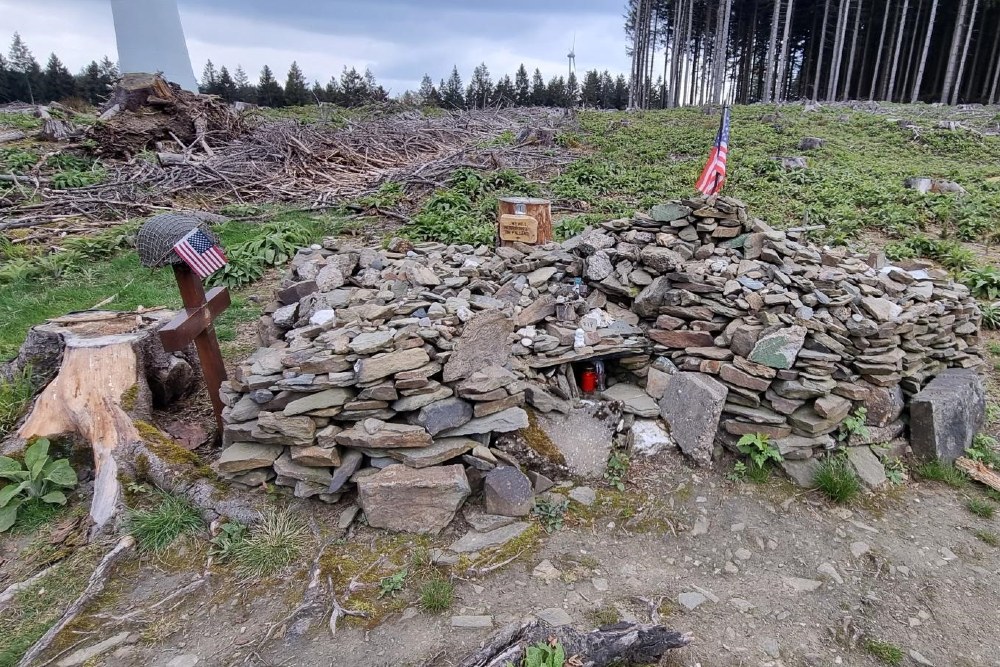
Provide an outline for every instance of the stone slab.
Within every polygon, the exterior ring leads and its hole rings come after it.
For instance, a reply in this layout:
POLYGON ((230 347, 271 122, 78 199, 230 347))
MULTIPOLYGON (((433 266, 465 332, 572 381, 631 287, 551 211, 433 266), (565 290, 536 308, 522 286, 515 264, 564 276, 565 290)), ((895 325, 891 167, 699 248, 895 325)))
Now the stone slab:
POLYGON ((985 388, 981 376, 973 369, 949 369, 937 376, 920 392, 911 399, 909 410, 910 416, 911 446, 915 455, 927 459, 937 458, 947 462, 952 462, 963 454, 985 422, 985 388))

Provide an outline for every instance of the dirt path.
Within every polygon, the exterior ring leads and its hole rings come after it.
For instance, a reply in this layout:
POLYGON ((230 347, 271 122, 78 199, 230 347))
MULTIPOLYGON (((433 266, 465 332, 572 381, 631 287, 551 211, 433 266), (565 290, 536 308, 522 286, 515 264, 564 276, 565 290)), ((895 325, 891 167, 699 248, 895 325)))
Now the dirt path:
MULTIPOLYGON (((648 621, 654 608, 671 627, 695 633, 696 643, 663 662, 672 665, 881 665, 865 648, 871 639, 892 643, 907 654, 901 664, 921 664, 910 655, 911 649, 935 666, 1000 666, 1000 550, 976 538, 976 531, 996 531, 998 520, 977 518, 964 508, 966 497, 983 494, 971 486, 957 491, 934 483, 916 483, 846 510, 776 479, 763 486, 730 483, 722 475, 691 470, 677 454, 663 454, 632 472, 636 488, 623 495, 605 493, 592 510, 574 509, 571 525, 545 538, 542 545, 505 569, 478 580, 458 580, 454 607, 442 616, 428 615, 409 603, 369 631, 343 622, 335 638, 330 636, 324 616, 290 624, 283 636, 259 646, 265 631, 297 605, 305 586, 306 561, 294 574, 263 586, 240 587, 222 577, 155 622, 138 626, 136 639, 105 658, 106 665, 322 665, 343 666, 451 665, 484 640, 492 630, 451 628, 451 615, 492 615, 494 628, 544 610, 564 609, 578 628, 620 618, 648 621), (546 559, 557 569, 546 579, 532 573, 546 559)), ((204 558, 204 547, 192 544, 166 561, 150 561, 120 578, 118 592, 99 613, 117 615, 158 600, 197 574, 176 566, 204 558)), ((380 534, 363 528, 351 540, 371 544, 380 534)), ((325 525, 336 519, 334 512, 317 518, 325 525)), ((448 534, 433 542, 446 545, 455 535, 448 534)))

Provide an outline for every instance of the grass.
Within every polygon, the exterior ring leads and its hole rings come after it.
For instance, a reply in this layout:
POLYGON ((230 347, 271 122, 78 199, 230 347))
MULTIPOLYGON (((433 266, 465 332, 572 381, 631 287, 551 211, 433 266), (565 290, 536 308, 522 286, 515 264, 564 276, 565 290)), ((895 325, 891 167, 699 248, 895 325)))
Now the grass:
POLYGON ((18 509, 16 522, 13 527, 14 532, 27 533, 50 521, 64 510, 66 506, 43 502, 38 498, 34 498, 23 503, 18 509))
MULTIPOLYGON (((73 311, 86 310, 110 298, 102 307, 111 310, 133 310, 139 306, 180 308, 180 297, 171 271, 167 268, 151 269, 140 266, 137 254, 132 248, 130 234, 107 234, 114 243, 84 239, 67 242, 68 248, 53 254, 23 257, 0 264, 0 273, 6 276, 0 287, 0 359, 15 356, 30 327, 47 319, 73 311)), ((233 305, 215 321, 217 332, 222 343, 234 340, 237 324, 257 318, 260 309, 248 301, 240 289, 233 292, 233 305)), ((317 241, 336 228, 333 219, 290 213, 276 216, 275 222, 303 227, 303 243, 317 241)), ((263 238, 268 233, 266 225, 252 225, 233 221, 212 227, 226 248, 263 238)))
POLYGON ((10 606, 0 617, 0 667, 11 667, 19 662, 20 658, 61 616, 66 608, 84 590, 94 564, 100 556, 99 549, 87 547, 56 566, 30 586, 17 592, 10 606))
POLYGON ((133 510, 129 512, 128 523, 128 531, 136 540, 141 550, 151 552, 161 552, 171 545, 175 539, 183 534, 196 532, 204 528, 204 523, 196 508, 186 498, 162 492, 159 503, 155 508, 133 510))
POLYGON ((923 478, 928 480, 941 482, 954 488, 961 488, 967 485, 968 481, 968 477, 963 473, 952 465, 936 460, 920 464, 916 469, 917 474, 923 478))
POLYGON ((438 614, 450 609, 454 601, 454 586, 452 582, 441 577, 435 577, 423 584, 420 589, 420 606, 426 611, 430 613, 438 614))
POLYGON ((969 498, 966 502, 966 509, 973 514, 984 519, 992 519, 995 513, 995 508, 991 502, 978 498, 969 498))
POLYGON ((306 528, 289 510, 272 510, 262 513, 260 520, 252 526, 248 534, 232 548, 232 559, 237 574, 243 579, 252 580, 261 579, 275 574, 300 557, 308 543, 306 528))
POLYGON ((976 530, 975 535, 979 540, 992 547, 996 547, 1000 546, 1000 536, 993 532, 985 530, 976 530))
POLYGON ((621 620, 621 614, 615 607, 607 604, 591 610, 587 612, 587 618, 593 626, 599 628, 607 625, 611 625, 617 623, 621 620))
POLYGON ((34 388, 30 368, 26 368, 22 373, 16 375, 9 380, 0 378, 0 439, 7 435, 14 427, 27 408, 33 396, 34 388))
POLYGON ((871 655, 882 662, 888 665, 898 665, 902 664, 904 657, 904 652, 899 647, 887 642, 873 639, 867 639, 864 644, 865 650, 871 655))
POLYGON ((829 456, 821 462, 818 470, 814 479, 814 485, 833 501, 842 504, 850 503, 861 493, 861 483, 857 475, 846 458, 842 456, 829 456))

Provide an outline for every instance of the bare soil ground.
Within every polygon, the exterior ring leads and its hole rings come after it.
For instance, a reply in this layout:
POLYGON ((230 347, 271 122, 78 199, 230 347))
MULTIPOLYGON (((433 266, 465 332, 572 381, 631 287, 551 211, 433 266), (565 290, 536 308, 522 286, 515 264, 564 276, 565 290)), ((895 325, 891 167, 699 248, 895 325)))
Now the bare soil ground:
MULTIPOLYGON (((241 585, 218 567, 209 585, 171 605, 117 624, 114 618, 148 607, 201 574, 206 548, 203 541, 187 540, 160 558, 148 558, 119 572, 110 590, 64 638, 63 650, 84 638, 86 646, 124 631, 132 632, 128 642, 96 663, 112 666, 221 665, 327 665, 338 666, 453 665, 487 638, 492 630, 451 628, 450 615, 492 615, 494 629, 547 609, 563 608, 581 629, 619 618, 649 621, 652 613, 677 630, 694 632, 695 643, 663 661, 670 665, 881 665, 866 649, 869 640, 887 641, 908 653, 914 649, 932 665, 965 667, 1000 665, 1000 550, 977 539, 976 531, 996 531, 997 520, 975 517, 964 508, 966 497, 983 494, 973 486, 956 490, 933 483, 912 483, 847 509, 775 479, 762 486, 728 482, 720 472, 693 471, 678 454, 668 453, 636 464, 625 495, 603 489, 593 509, 573 505, 567 527, 551 534, 509 566, 480 578, 458 578, 454 608, 439 617, 419 611, 411 596, 373 627, 342 620, 336 636, 330 636, 326 616, 304 614, 262 643, 262 637, 293 610, 302 598, 310 558, 277 580, 241 585), (678 595, 698 591, 707 599, 693 611, 678 605, 678 595), (550 581, 532 574, 542 560, 549 560, 560 573, 550 581)), ((377 532, 364 528, 328 548, 331 555, 361 544, 384 549, 377 532)), ((335 531, 336 509, 314 513, 324 532, 335 531)), ((426 546, 445 545, 459 533, 454 526, 426 546)), ((920 664, 908 655, 901 664, 920 664)), ((418 540, 401 548, 416 549, 418 540)))

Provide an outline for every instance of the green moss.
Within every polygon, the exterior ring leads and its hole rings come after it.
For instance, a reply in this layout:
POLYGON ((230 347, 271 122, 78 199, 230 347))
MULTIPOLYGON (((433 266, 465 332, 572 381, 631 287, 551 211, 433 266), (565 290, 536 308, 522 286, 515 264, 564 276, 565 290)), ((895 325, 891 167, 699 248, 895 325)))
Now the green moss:
POLYGON ((519 536, 498 547, 482 551, 477 558, 468 560, 468 565, 465 569, 476 571, 490 568, 510 560, 504 567, 518 560, 531 557, 542 546, 542 539, 545 534, 544 530, 539 523, 533 523, 519 536))
POLYGON ((132 386, 122 393, 120 400, 122 408, 124 409, 126 413, 131 413, 135 408, 138 396, 139 388, 137 384, 133 384, 132 386))
POLYGON ((546 432, 539 427, 534 411, 528 410, 529 426, 521 430, 520 433, 529 447, 540 455, 553 462, 562 465, 567 464, 562 453, 556 446, 546 432))
POLYGON ((596 627, 600 627, 617 623, 621 620, 621 613, 613 606, 605 603, 605 605, 587 612, 587 619, 596 627))
MULTIPOLYGON (((135 420, 134 424, 147 448, 167 464, 176 465, 189 465, 193 467, 186 473, 181 476, 189 481, 200 478, 214 482, 218 482, 218 477, 212 469, 195 453, 180 446, 154 426, 141 420, 135 420)), ((148 475, 149 463, 147 459, 145 467, 145 471, 148 475)))

